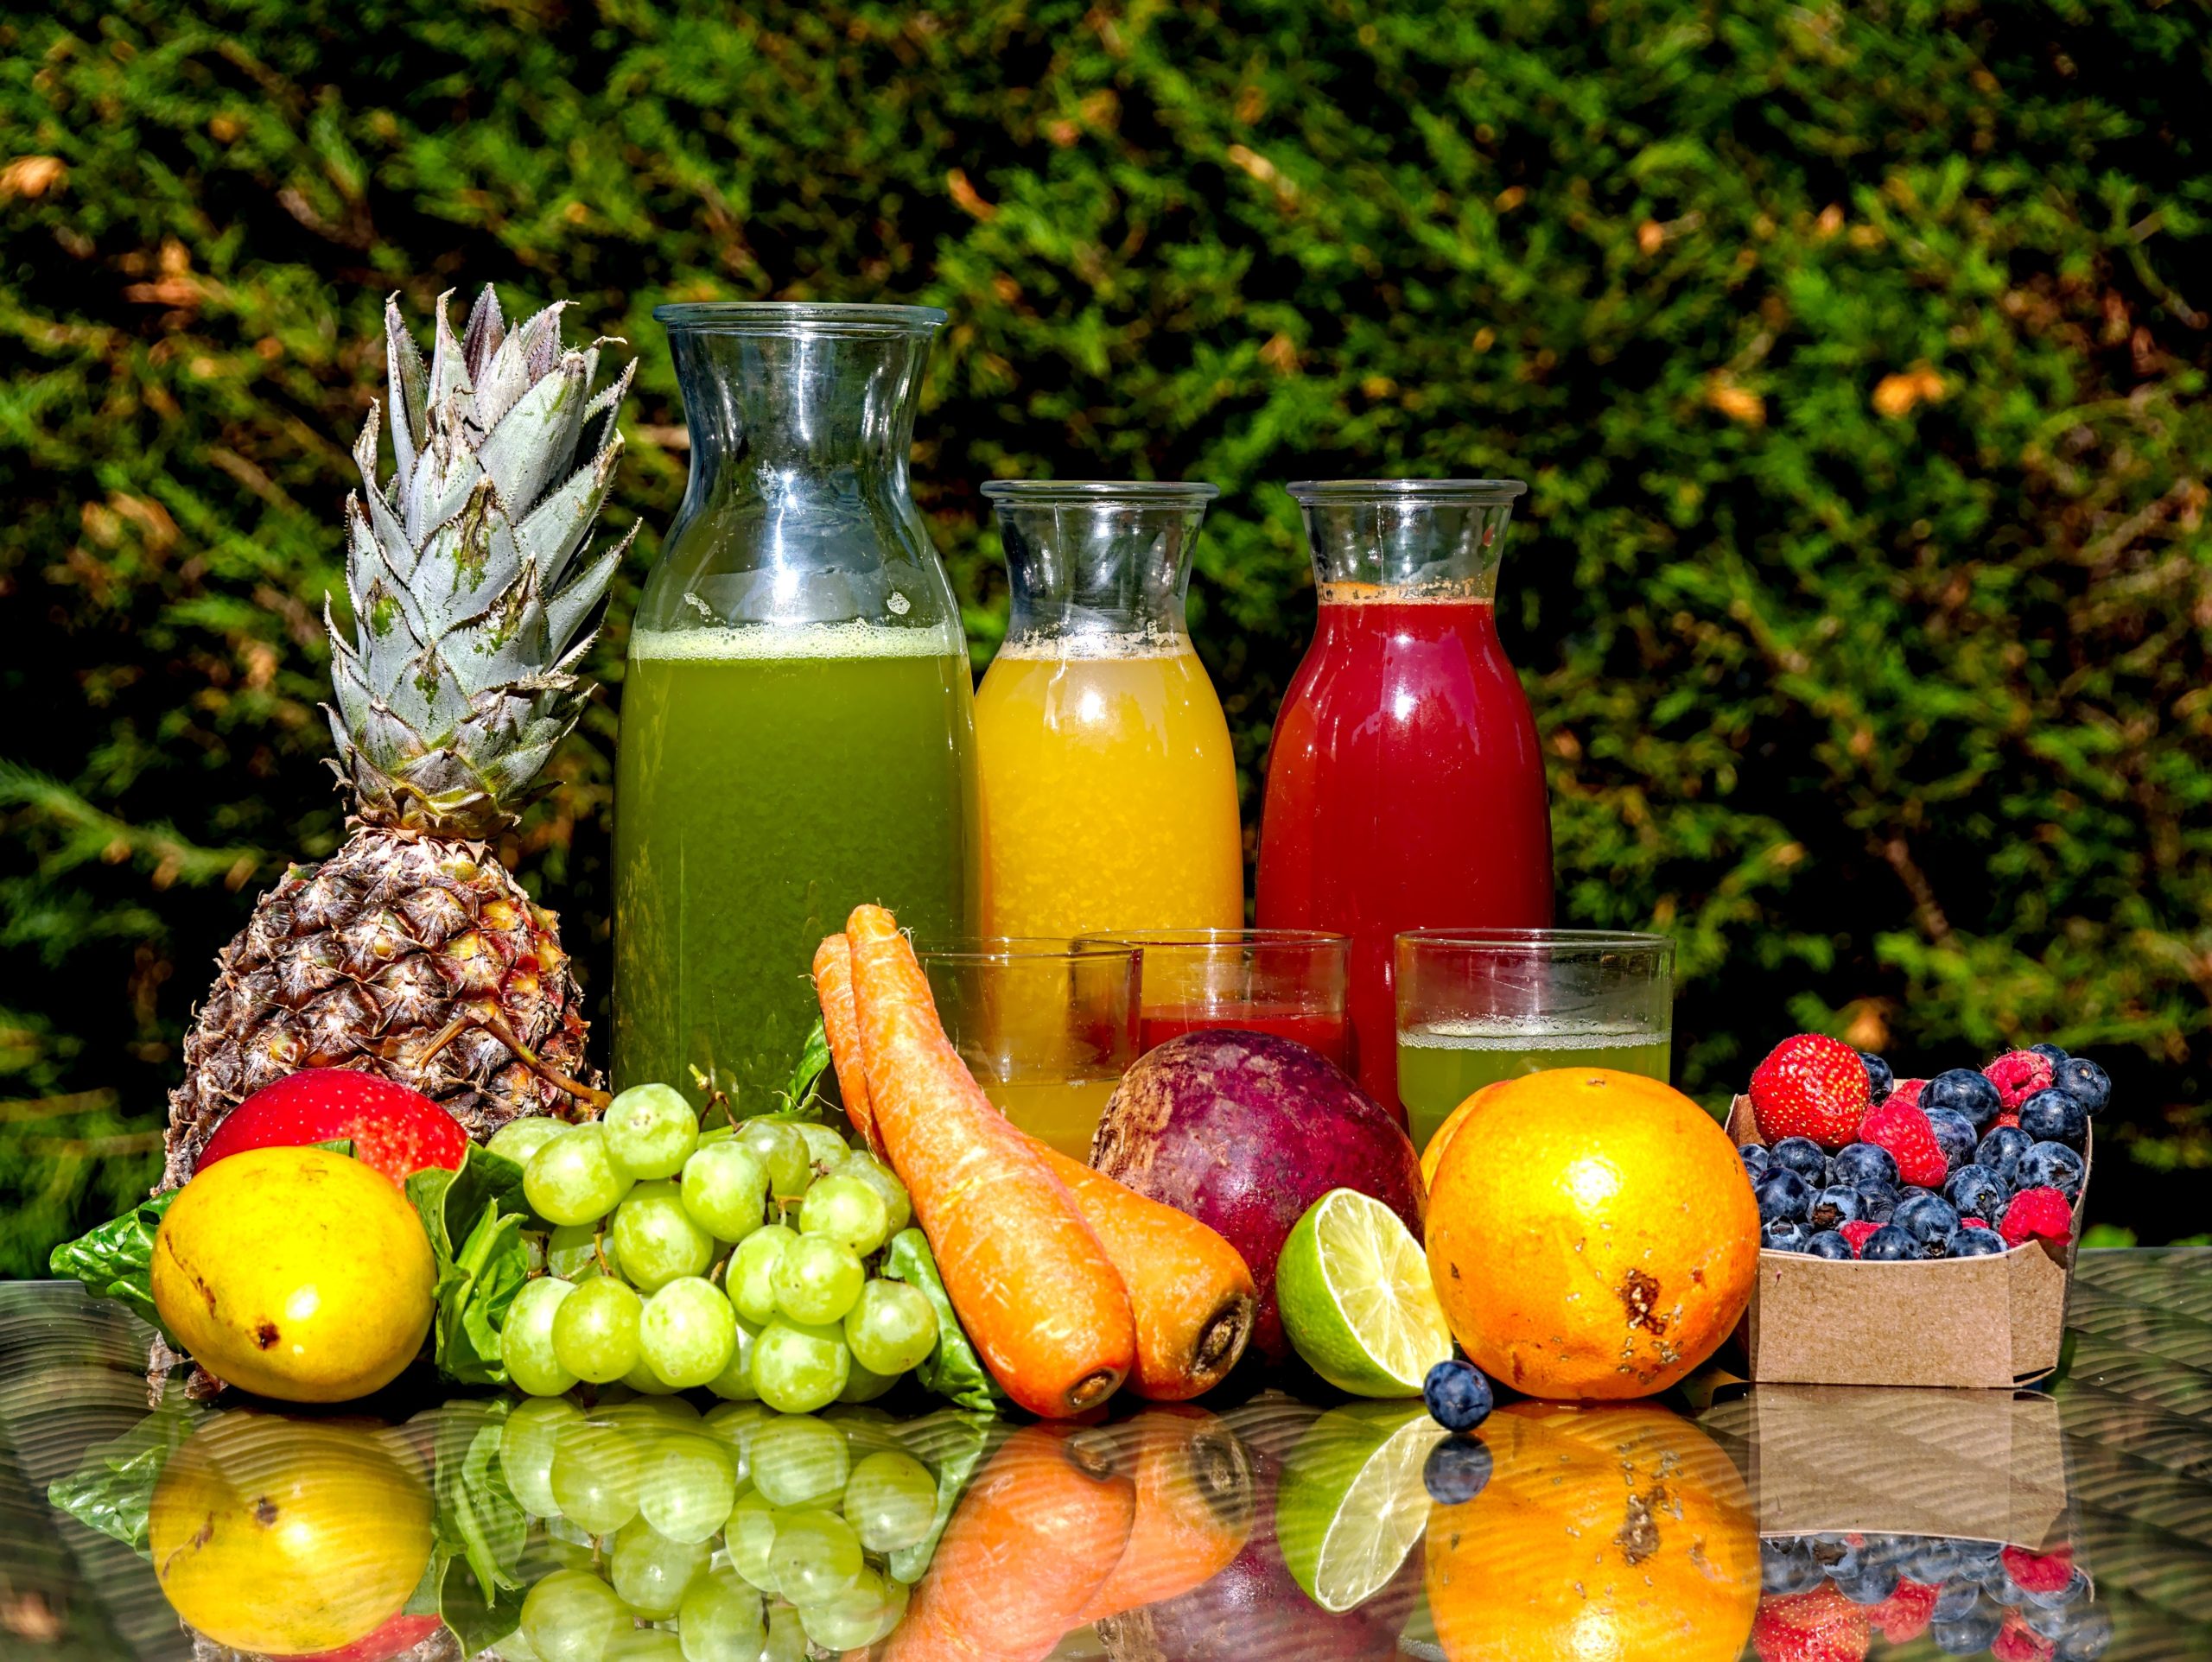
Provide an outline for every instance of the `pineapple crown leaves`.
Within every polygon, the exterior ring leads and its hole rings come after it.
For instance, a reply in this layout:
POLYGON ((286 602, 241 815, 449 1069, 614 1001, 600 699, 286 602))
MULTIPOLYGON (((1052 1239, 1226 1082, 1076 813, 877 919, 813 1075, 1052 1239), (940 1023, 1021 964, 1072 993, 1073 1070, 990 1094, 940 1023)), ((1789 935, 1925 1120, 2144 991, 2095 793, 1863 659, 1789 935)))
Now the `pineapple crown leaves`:
POLYGON ((326 707, 340 755, 335 770, 352 783, 363 822, 480 837, 512 822, 539 770, 576 721, 589 688, 575 669, 596 633, 586 629, 637 529, 594 555, 584 554, 624 451, 615 419, 636 369, 634 359, 594 395, 601 339, 578 351, 563 346, 559 301, 510 328, 488 284, 455 336, 445 294, 436 302, 432 358, 426 366, 392 296, 385 312, 392 476, 378 479, 383 407, 374 403, 353 452, 364 488, 347 498, 347 587, 353 618, 350 643, 324 609, 334 650, 334 711, 326 707), (586 428, 602 416, 591 443, 586 428))

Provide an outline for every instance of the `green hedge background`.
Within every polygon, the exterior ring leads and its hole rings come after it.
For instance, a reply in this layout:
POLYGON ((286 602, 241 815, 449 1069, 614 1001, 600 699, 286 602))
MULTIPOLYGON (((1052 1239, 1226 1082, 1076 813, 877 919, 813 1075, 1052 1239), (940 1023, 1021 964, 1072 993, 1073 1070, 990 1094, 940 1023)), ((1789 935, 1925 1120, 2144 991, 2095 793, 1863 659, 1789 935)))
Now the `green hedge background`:
POLYGON ((1222 485, 1195 584, 1194 625, 1235 724, 1251 805, 1275 704, 1312 626, 1310 580, 1285 478, 1400 473, 1517 474, 1533 485, 1506 566, 1501 613, 1547 739, 1565 917, 1670 929, 1681 939, 1680 1075, 1714 1101, 1787 1030, 1827 1028, 1922 1073, 2045 1036, 2100 1056, 2118 1081, 2092 1211, 2153 1241, 2205 1228, 2212 1088, 2212 534, 2206 530, 2212 256, 2207 0, 1740 0, 1384 6, 1359 0, 913 5, 430 0, 59 4, 0 23, 0 1268, 35 1273, 48 1242, 112 1210, 146 1177, 182 1030, 219 947, 288 859, 329 852, 343 812, 324 771, 322 595, 338 584, 347 447, 381 379, 377 314, 395 289, 418 320, 439 289, 495 280, 512 307, 562 296, 643 355, 616 517, 645 523, 595 657, 607 687, 509 853, 564 919, 595 999, 605 997, 610 752, 629 609, 687 463, 657 301, 710 297, 924 299, 953 314, 931 370, 915 474, 987 660, 1003 599, 977 481, 996 474, 1194 476, 1222 485))

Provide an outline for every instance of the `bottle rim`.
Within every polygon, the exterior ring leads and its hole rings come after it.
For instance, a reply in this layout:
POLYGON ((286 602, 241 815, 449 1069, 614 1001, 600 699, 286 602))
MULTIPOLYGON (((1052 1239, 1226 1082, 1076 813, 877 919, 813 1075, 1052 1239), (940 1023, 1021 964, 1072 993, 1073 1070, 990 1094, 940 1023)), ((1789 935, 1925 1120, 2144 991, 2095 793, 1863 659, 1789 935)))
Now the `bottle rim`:
POLYGON ((779 337, 872 337, 931 335, 948 320, 945 310, 931 306, 872 303, 755 301, 670 302, 654 308, 652 316, 671 333, 779 337))
POLYGON ((1527 482, 1510 479, 1338 479, 1292 481, 1282 488, 1301 506, 1351 504, 1498 504, 1510 503, 1528 492, 1527 482))
POLYGON ((991 479, 980 485, 980 492, 990 501, 1024 505, 1051 504, 1055 502, 1128 504, 1141 505, 1168 505, 1210 503, 1220 495, 1219 486, 1203 481, 991 479))

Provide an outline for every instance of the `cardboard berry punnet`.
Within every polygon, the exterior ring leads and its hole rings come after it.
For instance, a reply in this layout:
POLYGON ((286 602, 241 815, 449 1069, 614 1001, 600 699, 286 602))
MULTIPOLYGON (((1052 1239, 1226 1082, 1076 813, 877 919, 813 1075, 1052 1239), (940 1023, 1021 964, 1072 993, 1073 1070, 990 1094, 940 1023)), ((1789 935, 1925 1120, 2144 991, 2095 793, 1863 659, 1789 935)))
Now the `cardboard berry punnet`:
MULTIPOLYGON (((2031 1384, 2056 1367, 2063 1340, 2067 1291, 2094 1162, 2094 1132, 2082 1150, 2088 1166, 2072 1208, 2072 1232, 2063 1249, 2032 1240, 2000 1255, 1894 1262, 1824 1259, 1797 1253, 1762 1250, 1755 1292, 1737 1337, 1748 1356, 1748 1374, 1758 1383, 2001 1388, 2031 1384)), ((1736 1145, 1768 1145, 1748 1095, 1736 1097, 1726 1126, 1736 1145)))

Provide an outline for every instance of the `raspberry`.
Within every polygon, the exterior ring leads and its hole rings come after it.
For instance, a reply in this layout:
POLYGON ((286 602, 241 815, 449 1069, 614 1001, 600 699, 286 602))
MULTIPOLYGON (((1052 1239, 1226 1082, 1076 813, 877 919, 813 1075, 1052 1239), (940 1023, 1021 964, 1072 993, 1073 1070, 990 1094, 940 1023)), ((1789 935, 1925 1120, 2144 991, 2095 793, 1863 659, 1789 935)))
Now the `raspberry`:
POLYGON ((2019 1116, 2016 1109, 2008 1108, 2000 1111, 1991 1123, 1991 1130, 2000 1127, 2018 1128, 2019 1116))
POLYGON ((2051 1085, 2053 1064, 2048 1057, 2033 1051, 2022 1050, 2009 1052, 1987 1063, 1980 1071, 1998 1089, 2004 1109, 2016 1109, 2026 1097, 2051 1085))
POLYGON ((1991 1644, 1989 1652, 1993 1662, 2052 1662, 2056 1648, 2053 1643, 2036 1633, 2018 1610, 2007 1611, 1997 1638, 1991 1644))
POLYGON ((1863 1662, 1872 1640, 1867 1611, 1850 1602, 1829 1583, 1808 1593, 1765 1596, 1760 1600, 1751 1636, 1754 1651, 1760 1662, 1863 1662))
POLYGON ((1929 1081, 1916 1078, 1896 1081, 1885 1101, 1885 1105, 1919 1106, 1921 1095, 1929 1081))
POLYGON ((1940 1588, 1902 1580, 1889 1598, 1868 1609, 1869 1619, 1891 1645, 1903 1644, 1918 1637, 1929 1626, 1940 1588))
POLYGON ((1862 1249, 1867 1239, 1884 1226, 1870 1219, 1847 1222, 1840 1226, 1838 1231, 1849 1244, 1853 1258, 1860 1257, 1862 1249))
POLYGON ((1840 1041, 1821 1036, 1801 1034, 1783 1041, 1761 1063, 1750 1078, 1749 1091, 1759 1127, 1770 1145, 1789 1137, 1807 1137, 1832 1151, 1853 1140, 1871 1103, 1870 1077, 1859 1053, 1840 1041))
POLYGON ((1962 1216, 1960 1221, 1960 1228, 1986 1228, 1990 1227, 1985 1219, 1974 1216, 1962 1216))
POLYGON ((1902 1181, 1909 1184, 1940 1190, 1947 1175, 1948 1163, 1925 1113, 1916 1107, 1896 1106, 1893 1101, 1867 1113, 1859 1130, 1861 1139, 1885 1149, 1895 1158, 1902 1181))
POLYGON ((2022 1190, 2008 1203, 1998 1230, 2009 1246, 2018 1246, 2031 1239, 2039 1239, 2062 1246, 2071 1238, 2072 1222, 2070 1209, 2063 1194, 2056 1188, 2038 1187, 2022 1190))
POLYGON ((2018 1546, 2005 1546, 1999 1556, 2013 1583, 2027 1593, 2055 1593, 2066 1589, 2074 1576, 2071 1545, 2061 1545, 2046 1553, 2037 1554, 2018 1546))

